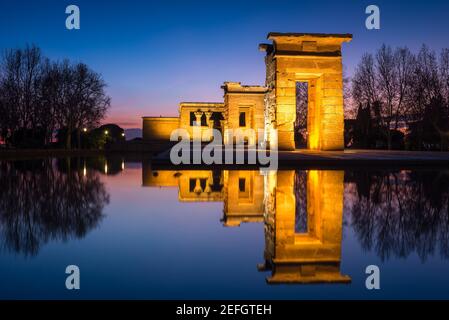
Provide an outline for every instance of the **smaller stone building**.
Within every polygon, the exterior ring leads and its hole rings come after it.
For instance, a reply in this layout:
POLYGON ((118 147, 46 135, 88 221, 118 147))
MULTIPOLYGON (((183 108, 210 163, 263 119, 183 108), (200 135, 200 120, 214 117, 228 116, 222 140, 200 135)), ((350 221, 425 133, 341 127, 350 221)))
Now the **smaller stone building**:
POLYGON ((143 117, 143 131, 142 135, 144 140, 149 141, 166 141, 170 139, 170 135, 173 130, 179 128, 179 117, 143 117))
MULTIPOLYGON (((179 106, 179 117, 143 117, 143 139, 146 141, 168 141, 172 132, 177 128, 186 129, 192 139, 201 139, 209 142, 212 138, 210 129, 218 129, 223 135, 226 129, 253 129, 255 130, 264 128, 264 99, 267 88, 260 86, 249 86, 243 85, 239 82, 225 82, 222 87, 224 91, 224 102, 182 102, 179 106), (200 137, 194 136, 195 132, 193 130, 195 126, 199 126, 201 130, 199 131, 200 137)), ((225 143, 228 138, 224 137, 225 143)))

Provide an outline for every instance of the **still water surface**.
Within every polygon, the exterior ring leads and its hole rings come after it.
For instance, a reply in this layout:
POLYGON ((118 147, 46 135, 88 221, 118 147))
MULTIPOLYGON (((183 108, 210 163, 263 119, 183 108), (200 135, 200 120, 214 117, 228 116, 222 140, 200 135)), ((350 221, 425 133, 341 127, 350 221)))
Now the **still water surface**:
POLYGON ((19 161, 0 161, 0 299, 40 298, 77 299, 81 298, 204 299, 276 299, 355 298, 368 299, 391 298, 449 298, 449 170, 444 168, 431 170, 281 170, 276 173, 261 175, 259 171, 243 170, 167 170, 152 168, 149 161, 127 161, 117 158, 98 158, 51 159, 19 161), (81 290, 71 292, 65 288, 65 267, 73 264, 79 266, 81 273, 81 290), (381 273, 381 289, 369 291, 365 287, 365 267, 373 264, 379 266, 381 273))

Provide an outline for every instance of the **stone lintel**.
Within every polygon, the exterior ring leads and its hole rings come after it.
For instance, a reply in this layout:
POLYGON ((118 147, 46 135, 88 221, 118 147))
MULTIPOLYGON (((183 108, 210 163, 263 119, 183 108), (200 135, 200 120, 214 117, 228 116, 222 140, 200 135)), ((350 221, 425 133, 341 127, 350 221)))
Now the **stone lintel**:
POLYGON ((305 57, 303 56, 318 57, 341 57, 341 51, 339 50, 323 52, 314 52, 304 51, 284 50, 279 50, 275 51, 275 56, 298 56, 305 57))
POLYGON ((224 82, 223 86, 220 87, 224 90, 225 95, 226 94, 233 94, 237 93, 250 94, 264 94, 267 92, 267 88, 263 86, 253 85, 243 85, 242 86, 240 82, 224 82))
POLYGON ((161 121, 165 121, 172 120, 174 121, 179 119, 179 117, 175 117, 159 116, 143 116, 142 119, 147 120, 157 121, 157 120, 161 121))
POLYGON ((340 39, 339 42, 347 42, 351 41, 353 37, 352 34, 347 33, 345 34, 340 34, 318 33, 287 33, 275 32, 271 32, 267 34, 267 39, 275 41, 282 39, 298 39, 302 41, 319 41, 325 39, 334 39, 332 40, 340 39))
POLYGON ((269 51, 269 46, 263 46, 267 54, 274 53, 275 56, 282 56, 327 57, 341 57, 341 49, 342 43, 352 41, 352 34, 335 34, 313 33, 286 33, 270 32, 267 37, 268 39, 273 41, 273 48, 269 51))
POLYGON ((196 108, 200 109, 209 108, 222 108, 224 107, 224 103, 220 102, 181 102, 179 105, 180 108, 196 108))

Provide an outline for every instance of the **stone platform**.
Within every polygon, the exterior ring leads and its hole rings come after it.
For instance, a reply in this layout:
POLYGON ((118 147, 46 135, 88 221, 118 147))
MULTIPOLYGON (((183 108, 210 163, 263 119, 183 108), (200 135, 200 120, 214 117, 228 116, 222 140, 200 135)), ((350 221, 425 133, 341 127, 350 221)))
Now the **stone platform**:
POLYGON ((435 165, 442 166, 446 166, 449 170, 449 152, 429 152, 407 151, 379 150, 356 150, 334 151, 322 151, 297 150, 289 152, 279 151, 279 164, 290 164, 300 163, 328 165, 357 166, 376 166, 381 165, 404 166, 425 166, 430 168, 435 165))
MULTIPOLYGON (((416 167, 422 167, 426 169, 431 169, 437 167, 440 171, 443 167, 449 170, 449 152, 429 152, 407 151, 369 150, 322 151, 299 150, 293 151, 279 151, 278 156, 279 168, 310 168, 315 167, 340 168, 363 167, 384 167, 388 168, 395 167, 399 168, 416 167)), ((167 150, 152 158, 153 165, 166 166, 174 166, 170 161, 170 152, 167 150)), ((240 164, 230 165, 210 165, 213 167, 248 168, 257 167, 257 165, 240 164)), ((199 167, 204 169, 204 164, 198 165, 192 164, 190 165, 178 165, 192 168, 199 167)))

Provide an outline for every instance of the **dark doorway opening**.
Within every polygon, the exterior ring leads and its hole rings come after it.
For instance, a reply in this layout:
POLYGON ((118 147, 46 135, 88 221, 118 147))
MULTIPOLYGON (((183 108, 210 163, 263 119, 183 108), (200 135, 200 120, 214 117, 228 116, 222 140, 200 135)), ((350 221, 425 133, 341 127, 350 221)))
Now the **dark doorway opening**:
POLYGON ((307 130, 308 108, 308 100, 309 86, 308 82, 296 82, 296 120, 294 125, 295 143, 295 147, 299 149, 307 148, 307 138, 308 134, 307 130))

